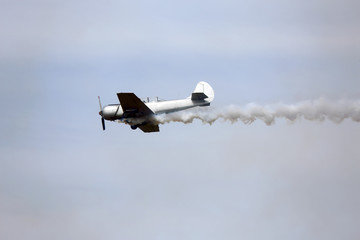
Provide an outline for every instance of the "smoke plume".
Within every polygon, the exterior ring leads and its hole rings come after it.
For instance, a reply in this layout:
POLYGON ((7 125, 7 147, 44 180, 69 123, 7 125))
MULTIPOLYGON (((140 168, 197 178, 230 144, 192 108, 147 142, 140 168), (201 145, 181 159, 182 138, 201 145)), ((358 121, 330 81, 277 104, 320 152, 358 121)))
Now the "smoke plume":
POLYGON ((197 108, 179 112, 159 115, 155 117, 155 121, 160 124, 163 124, 171 122, 181 122, 186 124, 191 123, 196 119, 200 120, 206 124, 212 124, 218 120, 230 121, 232 123, 238 122, 240 121, 248 125, 258 119, 262 121, 267 125, 271 125, 274 124, 277 118, 283 118, 293 122, 300 119, 304 119, 312 121, 323 121, 327 119, 336 123, 340 123, 345 119, 350 119, 357 122, 360 122, 360 101, 343 100, 333 101, 323 98, 311 101, 305 101, 295 104, 287 105, 282 103, 262 106, 254 103, 248 104, 242 107, 240 106, 232 105, 222 108, 215 108, 211 107, 207 108, 197 108))

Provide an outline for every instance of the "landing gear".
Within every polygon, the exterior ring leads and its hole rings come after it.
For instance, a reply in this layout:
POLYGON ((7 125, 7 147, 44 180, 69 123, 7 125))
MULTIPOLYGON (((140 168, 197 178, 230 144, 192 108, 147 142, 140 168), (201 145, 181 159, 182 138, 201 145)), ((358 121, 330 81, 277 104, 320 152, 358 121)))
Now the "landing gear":
POLYGON ((131 129, 134 130, 136 130, 138 126, 136 125, 131 125, 131 129))

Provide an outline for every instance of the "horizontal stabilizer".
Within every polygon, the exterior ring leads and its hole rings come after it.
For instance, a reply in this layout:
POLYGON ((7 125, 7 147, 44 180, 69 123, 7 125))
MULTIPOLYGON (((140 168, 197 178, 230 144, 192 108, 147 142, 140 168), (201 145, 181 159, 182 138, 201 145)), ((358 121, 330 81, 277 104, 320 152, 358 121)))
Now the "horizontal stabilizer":
POLYGON ((205 99, 209 97, 204 93, 202 92, 194 92, 193 94, 192 92, 191 100, 196 101, 200 101, 205 99))

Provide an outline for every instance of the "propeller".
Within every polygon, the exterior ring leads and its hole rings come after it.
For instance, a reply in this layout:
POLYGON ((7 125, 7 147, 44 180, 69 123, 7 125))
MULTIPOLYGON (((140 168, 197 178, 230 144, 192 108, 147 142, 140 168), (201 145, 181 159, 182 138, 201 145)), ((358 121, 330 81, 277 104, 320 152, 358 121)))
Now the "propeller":
POLYGON ((99 103, 100 109, 99 115, 101 116, 101 119, 103 131, 105 130, 105 121, 103 115, 103 111, 101 103, 100 96, 98 96, 99 103))

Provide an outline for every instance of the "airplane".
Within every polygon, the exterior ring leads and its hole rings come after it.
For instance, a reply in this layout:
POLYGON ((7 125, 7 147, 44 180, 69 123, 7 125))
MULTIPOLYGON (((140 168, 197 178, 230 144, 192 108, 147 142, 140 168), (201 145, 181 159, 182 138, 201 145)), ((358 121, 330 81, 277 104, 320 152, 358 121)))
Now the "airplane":
POLYGON ((139 127, 144 133, 159 132, 159 126, 153 117, 160 114, 165 114, 180 111, 198 106, 202 107, 206 106, 210 106, 210 104, 214 99, 214 91, 210 85, 206 82, 201 81, 197 84, 193 93, 189 97, 185 99, 165 101, 158 98, 151 102, 148 97, 146 100, 141 100, 133 93, 128 92, 118 93, 117 94, 120 104, 110 104, 102 108, 100 97, 98 97, 99 101, 100 109, 99 115, 101 116, 102 127, 105 131, 105 120, 112 121, 118 120, 120 122, 130 125, 131 129, 135 130, 139 127))

